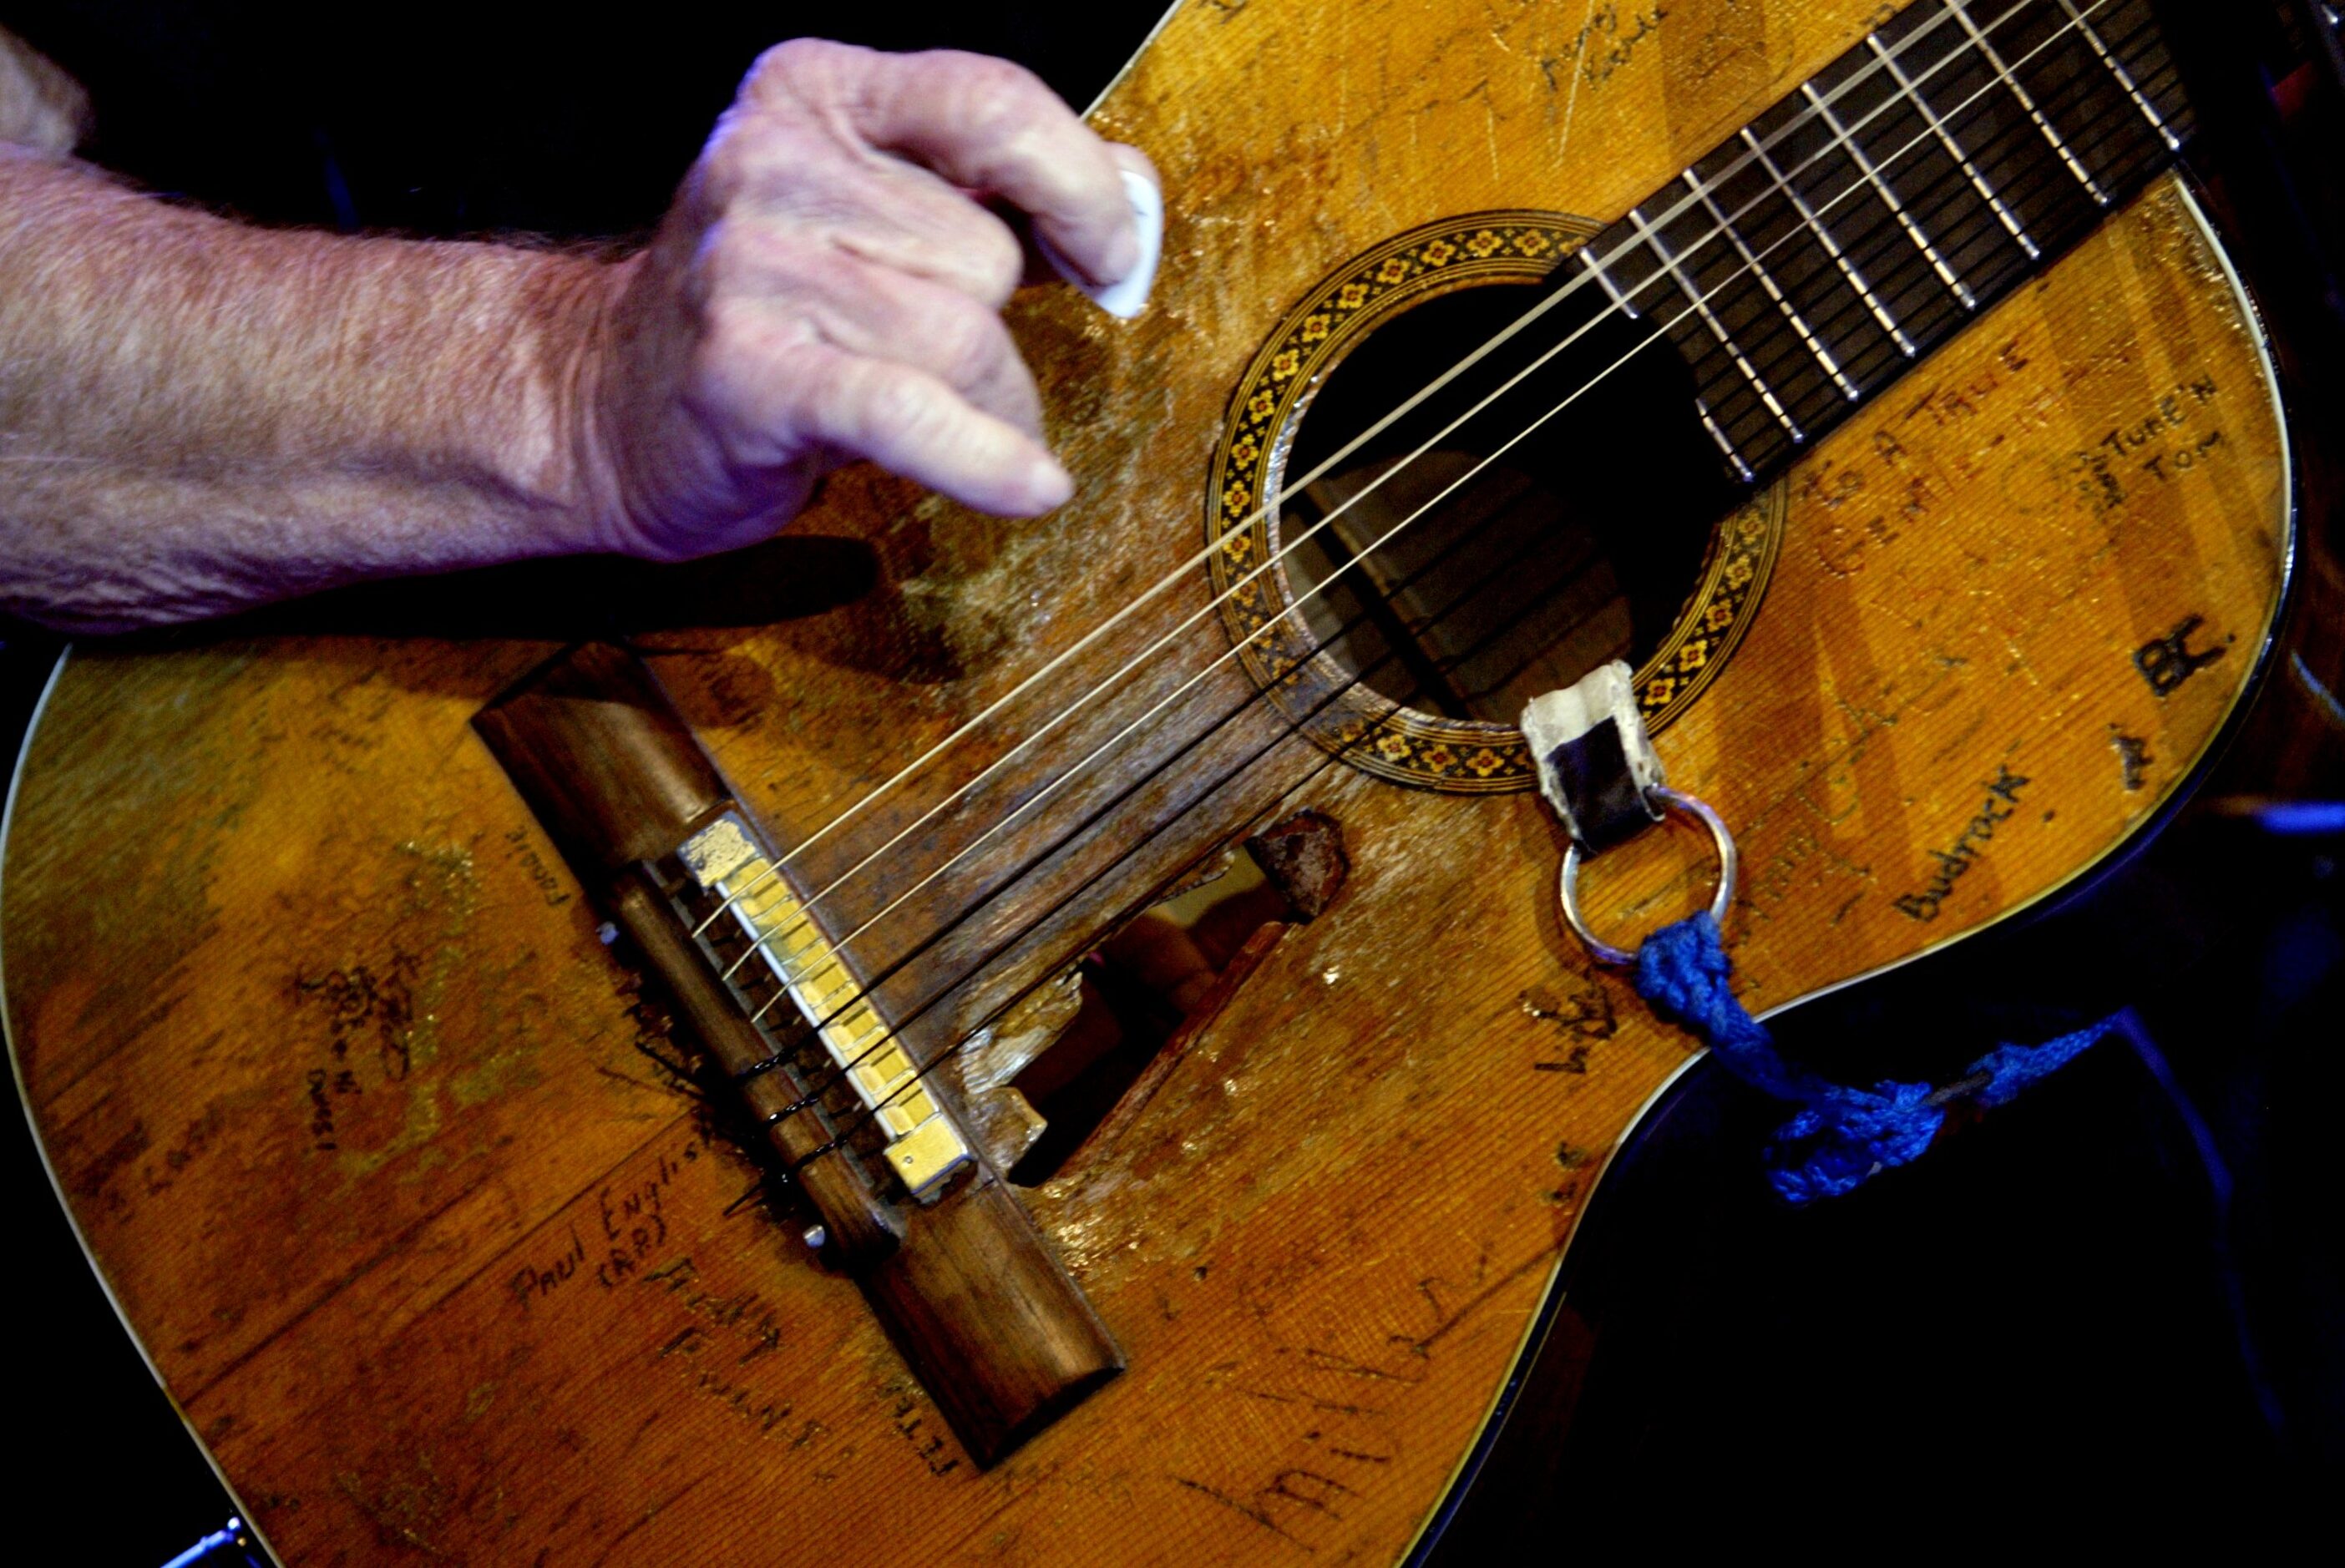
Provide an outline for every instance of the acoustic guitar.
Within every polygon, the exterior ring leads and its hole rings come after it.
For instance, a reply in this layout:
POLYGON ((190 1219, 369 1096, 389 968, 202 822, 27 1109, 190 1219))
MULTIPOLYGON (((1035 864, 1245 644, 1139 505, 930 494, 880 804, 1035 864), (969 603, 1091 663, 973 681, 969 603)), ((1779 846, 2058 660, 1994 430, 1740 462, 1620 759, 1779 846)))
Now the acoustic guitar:
MULTIPOLYGON (((360 595, 175 638, 75 648, 54 676, 9 801, 0 937, 15 1067, 62 1196, 131 1331, 253 1521, 288 1563, 1396 1561, 1421 1549, 1539 1313, 1609 1156, 1695 1051, 1563 925, 1556 891, 1565 844, 1514 717, 1525 700, 1621 657, 1671 785, 1713 807, 1741 851, 1725 929, 1747 1005, 1777 1011, 2008 919, 2089 872, 2172 805, 2249 691, 2281 605, 2293 544, 2288 439, 2254 310, 2180 174, 2193 116, 2147 0, 1568 0, 1523 5, 1203 0, 1176 7, 1090 115, 1165 169, 1172 210, 1154 302, 1128 324, 1050 288, 1011 309, 1079 494, 1039 523, 985 519, 860 469, 770 546, 704 568, 511 572, 360 595)), ((1713 895, 1712 844, 1674 814, 1588 863, 1579 890, 1590 932, 1622 946, 1713 895)))

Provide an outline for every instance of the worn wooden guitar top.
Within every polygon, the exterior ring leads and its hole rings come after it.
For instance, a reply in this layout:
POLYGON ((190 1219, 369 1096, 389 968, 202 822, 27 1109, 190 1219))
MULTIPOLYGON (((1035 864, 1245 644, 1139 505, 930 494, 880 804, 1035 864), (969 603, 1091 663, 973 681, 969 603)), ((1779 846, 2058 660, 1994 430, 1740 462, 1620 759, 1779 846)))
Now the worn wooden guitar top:
MULTIPOLYGON (((21 1087, 64 1198, 126 1321, 253 1520, 286 1562, 1377 1562, 1405 1555, 1488 1411, 1609 1154, 1692 1049, 1560 927, 1554 892, 1562 836, 1535 793, 1416 788, 1330 758, 1222 661, 1144 738, 919 891, 873 938, 874 962, 912 955, 881 996, 929 1059, 1245 834, 1306 806, 1340 823, 1352 871, 1332 908, 1286 930, 1215 1014, 1053 1179, 1019 1195, 1121 1348, 1128 1370, 990 1469, 971 1462, 849 1281, 816 1262, 781 1205, 732 1206, 757 1172, 658 1061, 685 1048, 597 928, 603 918, 469 724, 484 703, 574 633, 625 629, 741 797, 786 845, 804 838, 1199 551, 1238 387, 1292 311, 1356 258, 1419 226, 1487 211, 1552 213, 1579 234, 1612 221, 1862 38, 1889 8, 1863 0, 1607 0, 1463 6, 1438 0, 1182 4, 1091 116, 1166 171, 1171 227, 1152 309, 1118 324, 1063 288, 1030 291, 1012 311, 1079 495, 1040 523, 980 518, 870 470, 848 471, 784 538, 717 572, 633 573, 641 595, 572 602, 536 574, 492 577, 453 635, 414 635, 373 612, 72 652, 46 700, 13 795, 0 889, 5 1016, 21 1087), (1008 877, 1091 811, 1101 820, 1033 877, 1008 877)), ((1674 784, 1712 803, 1740 839, 1745 876, 1727 930, 1748 1005, 1776 1008, 1977 930, 2069 883, 2155 817, 2209 748, 2252 676, 2279 607, 2291 536, 2287 447, 2255 319, 2184 185, 2163 177, 1766 486, 1781 538, 1746 632, 1656 739, 1674 784)), ((1231 646, 1213 616, 890 854, 900 873, 838 895, 848 929, 1231 646)), ((1586 875, 1593 919, 1620 941, 1707 898, 1707 843, 1673 824, 1610 853, 1586 875)), ((804 876, 827 884, 1064 703, 979 735, 966 766, 904 787, 808 854, 804 876)), ((1049 684, 1082 693, 1209 602, 1198 567, 1049 684)), ((1577 460, 1615 473, 1640 454, 1613 446, 1577 460)))

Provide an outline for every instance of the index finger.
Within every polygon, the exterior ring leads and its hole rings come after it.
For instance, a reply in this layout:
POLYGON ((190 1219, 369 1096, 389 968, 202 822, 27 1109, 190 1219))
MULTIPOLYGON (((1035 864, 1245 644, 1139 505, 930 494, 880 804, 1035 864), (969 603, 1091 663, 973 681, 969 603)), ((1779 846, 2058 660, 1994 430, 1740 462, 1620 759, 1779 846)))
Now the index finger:
POLYGON ((1038 232, 1097 285, 1117 283, 1138 265, 1139 247, 1132 213, 1112 151, 1040 79, 1010 62, 951 50, 895 56, 841 45, 808 46, 801 41, 772 51, 751 76, 746 96, 762 98, 776 89, 843 118, 856 136, 871 146, 917 160, 955 185, 1000 197, 1032 217, 1038 232))

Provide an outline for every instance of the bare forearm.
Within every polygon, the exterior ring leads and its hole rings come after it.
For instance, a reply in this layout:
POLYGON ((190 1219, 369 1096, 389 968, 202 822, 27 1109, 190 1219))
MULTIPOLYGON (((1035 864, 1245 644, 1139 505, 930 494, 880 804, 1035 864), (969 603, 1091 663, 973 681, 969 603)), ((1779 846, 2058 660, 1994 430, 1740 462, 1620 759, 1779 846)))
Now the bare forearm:
POLYGON ((89 171, 0 149, 0 605, 25 617, 76 630, 107 630, 205 615, 367 576, 435 571, 599 545, 573 440, 588 346, 618 269, 582 258, 499 247, 365 239, 255 229, 122 191, 89 171))
POLYGON ((591 549, 667 561, 750 545, 785 525, 831 468, 868 458, 964 503, 1005 515, 1036 515, 1067 501, 1072 481, 1044 443, 1040 397, 998 311, 1020 278, 1021 245, 989 201, 1029 214, 1036 235, 1094 286, 1123 279, 1142 256, 1125 179, 1154 180, 1144 156, 1101 142, 1037 78, 1006 63, 946 52, 900 56, 798 39, 763 55, 693 167, 653 245, 629 261, 609 264, 516 249, 259 231, 130 194, 76 167, 0 147, 0 609, 72 630, 110 630, 210 614, 350 581, 591 549))

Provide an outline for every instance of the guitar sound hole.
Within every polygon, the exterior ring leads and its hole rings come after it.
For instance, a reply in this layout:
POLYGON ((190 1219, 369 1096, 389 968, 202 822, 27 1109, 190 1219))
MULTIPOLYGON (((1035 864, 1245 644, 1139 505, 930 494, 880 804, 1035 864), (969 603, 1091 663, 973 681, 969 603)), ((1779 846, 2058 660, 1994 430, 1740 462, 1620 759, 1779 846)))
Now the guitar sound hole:
MULTIPOLYGON (((1293 595, 1314 639, 1351 677, 1414 710, 1511 724, 1526 702, 1617 657, 1639 666, 1666 639, 1697 582, 1713 529, 1739 497, 1697 415, 1686 368, 1666 342, 1642 346, 1653 326, 1599 312, 1602 295, 1584 288, 1315 481, 1285 493, 1278 530, 1293 595), (1443 429, 1575 331, 1579 338, 1446 436, 1443 429)), ((1333 369, 1304 410, 1284 475, 1289 486, 1533 306, 1551 285, 1492 284, 1440 294, 1378 328, 1333 369)))

